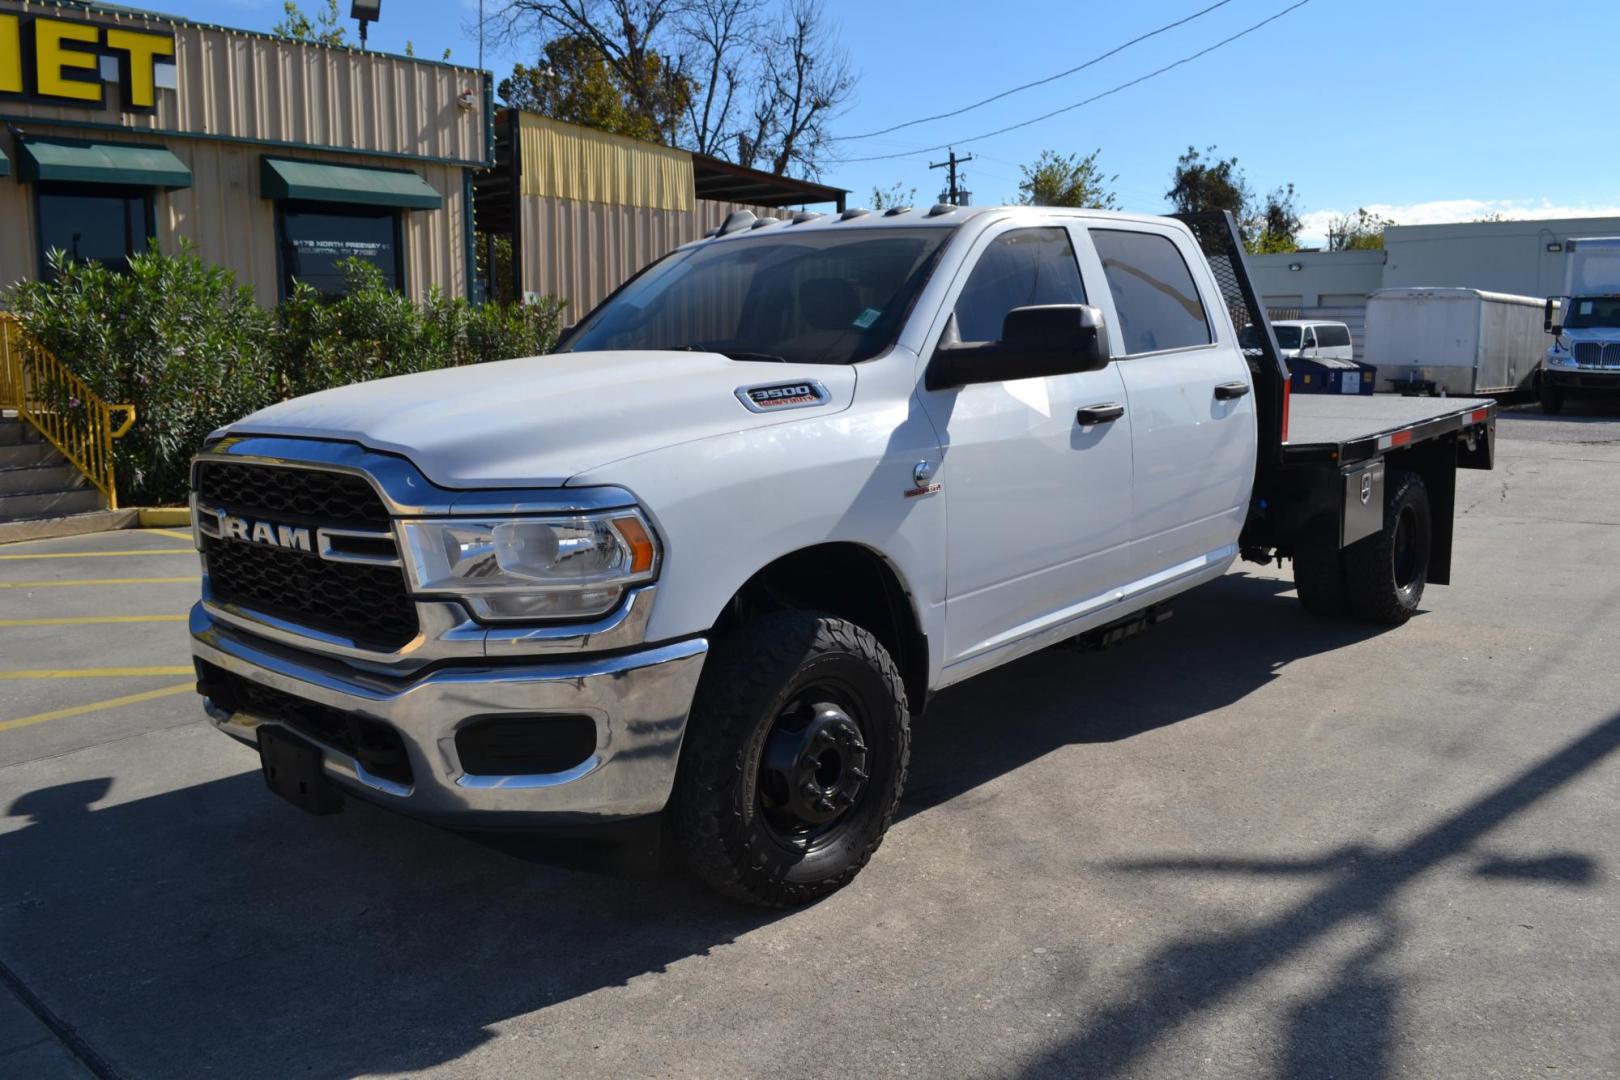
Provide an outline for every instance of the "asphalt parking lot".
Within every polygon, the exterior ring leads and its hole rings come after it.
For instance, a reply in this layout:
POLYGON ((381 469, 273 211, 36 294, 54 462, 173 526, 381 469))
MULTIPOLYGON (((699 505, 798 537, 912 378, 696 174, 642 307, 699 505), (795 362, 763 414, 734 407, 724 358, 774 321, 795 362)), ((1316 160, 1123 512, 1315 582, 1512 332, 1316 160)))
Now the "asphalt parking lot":
POLYGON ((28 1077, 673 1076, 1592 1077, 1620 1075, 1620 416, 1503 415, 1496 472, 1461 474, 1454 585, 1429 590, 1421 616, 1392 632, 1314 620, 1294 600, 1287 570, 1244 566, 1180 602, 1173 622, 1101 655, 1049 650, 948 692, 916 729, 912 785, 881 853, 854 885, 811 909, 783 913, 738 908, 677 877, 621 877, 565 869, 355 804, 337 818, 309 818, 264 791, 253 754, 207 727, 192 693, 183 614, 195 594, 197 563, 184 534, 150 530, 0 546, 0 1077, 28 1077))

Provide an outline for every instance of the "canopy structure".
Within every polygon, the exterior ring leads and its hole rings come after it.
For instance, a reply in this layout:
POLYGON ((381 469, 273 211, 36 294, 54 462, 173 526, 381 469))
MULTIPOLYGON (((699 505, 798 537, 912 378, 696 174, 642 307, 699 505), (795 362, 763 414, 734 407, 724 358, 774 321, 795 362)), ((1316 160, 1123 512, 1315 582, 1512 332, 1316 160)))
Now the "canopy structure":
POLYGON ((192 187, 192 173, 182 161, 166 148, 139 145, 38 138, 29 138, 19 143, 19 176, 23 181, 82 183, 173 189, 192 187))
POLYGON ((261 166, 261 195, 267 199, 286 199, 414 209, 437 210, 443 206, 443 197, 419 174, 406 170, 371 168, 264 157, 261 166))

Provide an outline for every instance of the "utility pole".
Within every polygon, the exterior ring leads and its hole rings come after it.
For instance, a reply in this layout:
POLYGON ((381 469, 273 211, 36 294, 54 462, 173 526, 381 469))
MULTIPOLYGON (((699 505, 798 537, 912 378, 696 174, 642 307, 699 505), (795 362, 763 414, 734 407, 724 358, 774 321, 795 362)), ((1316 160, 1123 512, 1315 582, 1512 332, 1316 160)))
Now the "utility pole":
MULTIPOLYGON (((930 163, 929 169, 947 168, 948 184, 945 201, 954 206, 967 206, 972 192, 959 189, 958 166, 974 160, 971 155, 959 158, 955 153, 953 148, 949 148, 948 161, 939 163, 930 163)), ((965 173, 959 178, 965 182, 965 173)))

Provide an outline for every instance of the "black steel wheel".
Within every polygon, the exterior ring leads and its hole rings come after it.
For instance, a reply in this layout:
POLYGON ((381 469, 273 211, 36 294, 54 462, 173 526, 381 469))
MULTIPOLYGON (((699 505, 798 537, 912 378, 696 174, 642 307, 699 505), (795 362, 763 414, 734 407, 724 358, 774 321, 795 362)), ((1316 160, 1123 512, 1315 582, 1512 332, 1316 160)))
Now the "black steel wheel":
POLYGON ((765 615, 716 644, 706 665, 689 723, 671 806, 676 836, 689 868, 709 885, 736 897, 767 906, 791 906, 811 902, 849 883, 877 849, 898 805, 909 756, 909 713, 902 681, 890 655, 866 630, 844 620, 807 612, 785 611, 765 615))
POLYGON ((1344 550, 1346 600, 1352 613, 1362 620, 1392 625, 1402 624, 1418 609, 1426 583, 1432 535, 1432 520, 1429 499, 1421 477, 1415 471, 1390 469, 1386 489, 1384 527, 1377 533, 1357 542, 1344 550))

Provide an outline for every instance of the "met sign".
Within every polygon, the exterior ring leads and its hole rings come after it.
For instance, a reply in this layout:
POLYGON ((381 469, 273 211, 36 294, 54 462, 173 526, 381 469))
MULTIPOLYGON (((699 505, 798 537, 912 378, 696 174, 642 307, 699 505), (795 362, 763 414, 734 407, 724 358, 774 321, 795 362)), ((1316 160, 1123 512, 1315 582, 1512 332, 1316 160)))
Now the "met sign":
POLYGON ((127 111, 150 111, 156 107, 159 85, 173 88, 174 35, 170 33, 27 14, 0 14, 0 98, 21 97, 47 102, 99 107, 105 106, 105 82, 116 80, 122 85, 122 107, 127 111))

